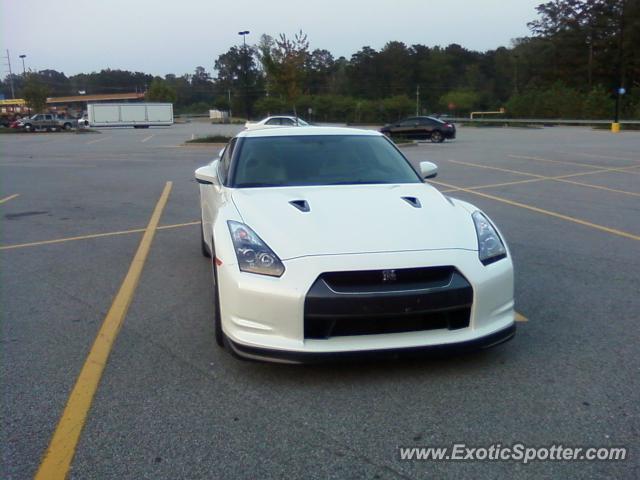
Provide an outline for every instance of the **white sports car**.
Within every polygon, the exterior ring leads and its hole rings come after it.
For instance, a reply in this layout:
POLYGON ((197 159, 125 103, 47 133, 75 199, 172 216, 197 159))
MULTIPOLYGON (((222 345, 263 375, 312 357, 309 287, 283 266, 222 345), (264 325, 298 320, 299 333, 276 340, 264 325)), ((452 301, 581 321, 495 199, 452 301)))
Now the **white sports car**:
POLYGON ((448 348, 489 347, 510 339, 515 334, 512 263, 507 245, 496 226, 474 205, 447 197, 422 180, 436 176, 437 165, 422 161, 419 175, 396 146, 376 131, 321 127, 296 127, 243 131, 232 139, 216 160, 194 172, 200 188, 203 254, 212 258, 216 341, 240 357, 287 362, 305 362, 371 353, 380 355, 448 348))
POLYGON ((251 122, 247 121, 245 124, 245 128, 251 130, 256 129, 280 127, 303 126, 308 128, 309 124, 300 118, 293 116, 271 116, 256 122, 251 122))

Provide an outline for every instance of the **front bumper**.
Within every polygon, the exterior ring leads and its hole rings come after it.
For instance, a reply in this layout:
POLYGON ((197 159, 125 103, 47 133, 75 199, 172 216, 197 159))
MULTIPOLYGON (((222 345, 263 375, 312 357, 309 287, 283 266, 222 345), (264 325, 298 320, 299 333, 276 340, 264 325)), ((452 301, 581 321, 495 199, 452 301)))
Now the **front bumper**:
POLYGON ((306 257, 285 261, 286 271, 282 277, 274 278, 240 272, 236 264, 224 262, 218 269, 222 328, 232 349, 238 355, 262 359, 278 359, 286 361, 312 361, 316 358, 332 359, 361 355, 409 352, 490 346, 510 338, 514 330, 513 273, 510 257, 487 266, 481 265, 476 251, 458 250, 436 250, 428 251, 306 257), (473 289, 467 325, 460 327, 412 331, 391 331, 387 333, 360 335, 344 335, 327 338, 310 338, 305 333, 305 302, 318 278, 325 272, 345 272, 375 269, 395 269, 439 266, 450 265, 463 275, 473 289))
POLYGON ((246 359, 284 363, 319 363, 355 360, 434 356, 440 354, 453 354, 489 348, 496 346, 509 340, 515 336, 516 326, 514 322, 509 326, 491 334, 471 340, 453 344, 441 344, 416 347, 395 348, 361 351, 344 351, 328 353, 320 353, 304 351, 288 351, 250 346, 238 343, 228 339, 226 344, 236 356, 246 359))

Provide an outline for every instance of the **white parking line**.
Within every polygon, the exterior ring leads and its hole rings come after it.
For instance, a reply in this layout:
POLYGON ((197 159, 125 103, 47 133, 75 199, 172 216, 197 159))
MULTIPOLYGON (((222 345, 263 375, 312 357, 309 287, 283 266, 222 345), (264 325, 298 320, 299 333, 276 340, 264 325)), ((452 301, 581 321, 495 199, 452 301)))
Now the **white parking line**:
POLYGON ((1 199, 0 200, 0 204, 2 204, 15 198, 19 196, 21 194, 13 194, 1 199))
POLYGON ((154 134, 153 134, 141 140, 142 143, 144 143, 148 141, 149 140, 154 137, 154 134))
POLYGON ((89 145, 97 143, 107 139, 111 137, 107 136, 106 137, 95 139, 85 143, 87 144, 85 145, 89 145))
POLYGON ((593 154, 585 153, 579 152, 581 153, 577 153, 577 155, 594 158, 601 159, 608 158, 606 159, 625 160, 623 161, 637 162, 639 158, 632 158, 616 156, 597 154, 593 154))

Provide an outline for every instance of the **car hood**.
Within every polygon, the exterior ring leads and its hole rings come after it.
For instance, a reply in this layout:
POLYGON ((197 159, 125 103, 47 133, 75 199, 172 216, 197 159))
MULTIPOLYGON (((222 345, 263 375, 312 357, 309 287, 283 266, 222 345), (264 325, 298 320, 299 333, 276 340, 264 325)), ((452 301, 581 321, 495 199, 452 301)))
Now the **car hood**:
POLYGON ((359 185, 253 188, 237 189, 233 191, 232 198, 244 222, 250 227, 284 260, 303 256, 320 255, 443 249, 458 249, 477 250, 477 239, 471 216, 467 210, 452 203, 434 188, 426 184, 359 185), (291 204, 292 201, 306 201, 310 211, 305 212, 291 204), (402 197, 411 197, 418 200, 420 208, 414 206, 402 197))

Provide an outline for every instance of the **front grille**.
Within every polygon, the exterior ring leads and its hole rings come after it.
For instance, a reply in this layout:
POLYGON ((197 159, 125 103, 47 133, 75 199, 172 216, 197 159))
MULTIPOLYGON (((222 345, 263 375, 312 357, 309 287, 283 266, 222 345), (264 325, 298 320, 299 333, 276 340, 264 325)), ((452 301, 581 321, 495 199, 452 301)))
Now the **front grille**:
POLYGON ((305 301, 304 324, 304 334, 306 339, 326 339, 338 336, 366 335, 442 329, 454 330, 469 327, 473 290, 468 281, 452 266, 441 267, 345 272, 330 272, 320 275, 307 294, 305 301))
POLYGON ((371 291, 378 292, 383 292, 395 290, 405 290, 434 288, 446 286, 451 280, 454 267, 413 268, 388 270, 379 270, 336 272, 325 273, 321 275, 322 280, 334 291, 338 293, 363 293, 371 291))

